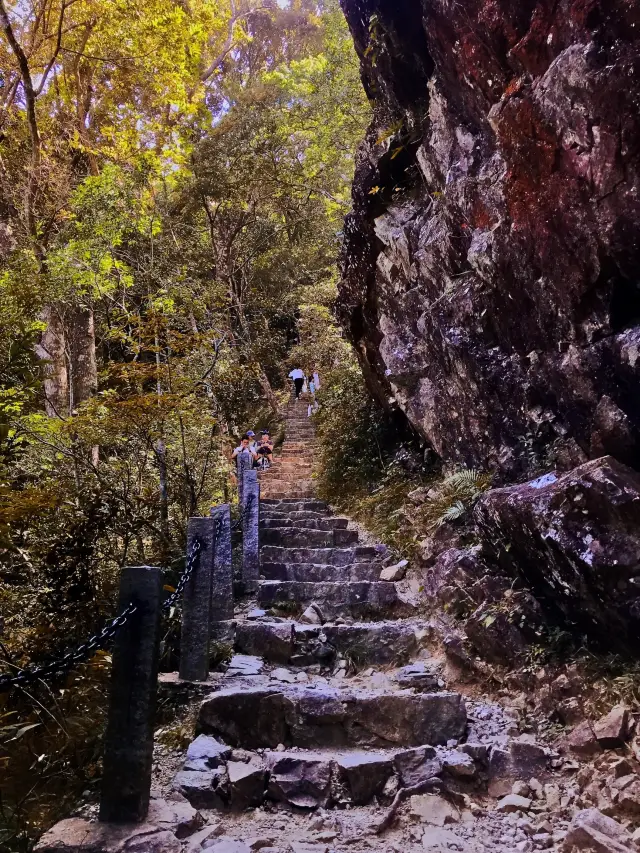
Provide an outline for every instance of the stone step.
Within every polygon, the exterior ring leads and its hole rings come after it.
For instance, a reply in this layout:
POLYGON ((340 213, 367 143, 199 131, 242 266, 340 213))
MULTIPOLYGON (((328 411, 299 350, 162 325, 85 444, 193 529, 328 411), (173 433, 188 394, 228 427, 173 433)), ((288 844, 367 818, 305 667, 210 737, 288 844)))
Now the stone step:
POLYGON ((260 537, 261 545, 268 545, 289 548, 303 547, 308 548, 341 547, 355 545, 358 541, 359 536, 358 531, 345 529, 323 530, 296 527, 292 529, 284 527, 285 528, 267 528, 262 530, 260 537))
POLYGON ((305 582, 315 583, 330 582, 378 581, 380 577, 381 563, 358 562, 343 566, 335 566, 327 564, 301 563, 275 563, 263 562, 260 570, 263 577, 267 580, 275 580, 305 582))
POLYGON ((316 512, 328 512, 329 508, 326 502, 316 499, 301 500, 297 499, 285 499, 276 500, 268 499, 261 499, 261 507, 283 512, 303 512, 307 511, 316 512))
POLYGON ((309 510, 305 511, 274 509, 268 504, 261 502, 260 511, 261 509, 261 518, 288 519, 295 521, 326 519, 330 518, 326 511, 317 511, 309 510))
POLYGON ((236 627, 235 646, 238 652, 249 655, 257 655, 272 663, 308 666, 316 664, 331 665, 337 655, 348 658, 359 668, 372 665, 381 666, 403 666, 413 660, 421 651, 425 632, 421 623, 400 620, 357 623, 352 625, 340 624, 309 625, 293 622, 271 622, 263 620, 239 622, 236 627))
POLYGON ((314 484, 312 478, 297 477, 292 473, 286 473, 270 470, 266 471, 261 471, 257 474, 261 482, 277 482, 283 484, 289 484, 293 486, 299 486, 310 487, 314 484))
POLYGON ((288 485, 284 487, 276 481, 267 481, 261 483, 261 492, 266 498, 281 499, 289 499, 293 498, 300 499, 310 499, 314 497, 314 489, 309 486, 300 486, 288 485))
POLYGON ((394 583, 379 581, 355 581, 325 582, 319 583, 295 581, 263 580, 259 582, 258 599, 259 605, 264 608, 276 607, 286 602, 294 602, 303 607, 313 602, 319 606, 325 620, 329 621, 341 616, 351 616, 355 618, 382 618, 396 615, 407 615, 407 607, 400 599, 394 583))
POLYGON ((199 729, 203 732, 213 734, 234 747, 255 748, 274 748, 280 744, 305 748, 340 747, 381 747, 435 745, 462 738, 466 729, 467 715, 463 699, 459 694, 450 692, 416 694, 407 690, 367 690, 330 688, 325 685, 309 686, 288 685, 281 687, 261 686, 253 687, 244 682, 216 692, 202 702, 199 715, 199 729))
MULTIPOLYGON (((291 491, 277 488, 272 486, 270 488, 267 483, 262 492, 265 498, 282 499, 287 497, 291 497, 291 491)), ((295 494, 299 499, 310 499, 314 497, 315 493, 313 489, 303 489, 305 490, 296 491, 295 494)))
POLYGON ((284 548, 280 546, 265 545, 261 549, 261 562, 296 562, 329 564, 337 566, 343 566, 354 562, 384 560, 388 555, 388 550, 385 545, 367 546, 356 546, 345 548, 284 548))
POLYGON ((263 511, 260 520, 260 529, 280 529, 299 528, 321 530, 347 529, 348 519, 339 517, 332 517, 328 518, 309 516, 302 513, 296 513, 288 516, 280 513, 269 514, 263 511))
POLYGON ((286 472, 309 472, 313 467, 311 462, 302 460, 296 461, 283 461, 282 459, 276 458, 272 464, 271 471, 276 470, 286 472))

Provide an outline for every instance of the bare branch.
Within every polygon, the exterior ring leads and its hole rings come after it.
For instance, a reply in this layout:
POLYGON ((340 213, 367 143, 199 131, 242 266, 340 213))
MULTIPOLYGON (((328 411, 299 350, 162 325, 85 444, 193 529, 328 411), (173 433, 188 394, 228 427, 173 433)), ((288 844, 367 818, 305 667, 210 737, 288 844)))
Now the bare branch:
POLYGON ((42 92, 46 84, 50 72, 53 67, 60 52, 62 39, 64 18, 68 3, 64 0, 61 4, 56 36, 56 45, 49 62, 44 71, 38 88, 35 92, 35 97, 38 97, 42 92))

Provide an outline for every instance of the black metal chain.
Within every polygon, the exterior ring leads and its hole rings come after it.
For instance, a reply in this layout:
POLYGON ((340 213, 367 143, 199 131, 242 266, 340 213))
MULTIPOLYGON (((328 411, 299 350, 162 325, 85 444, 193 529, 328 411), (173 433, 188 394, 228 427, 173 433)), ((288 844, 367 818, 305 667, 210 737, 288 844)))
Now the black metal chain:
MULTIPOLYGON (((15 674, 0 674, 0 693, 6 692, 16 686, 23 686, 48 677, 66 674, 78 664, 89 659, 97 650, 106 646, 115 636, 118 631, 137 610, 137 605, 132 602, 119 614, 115 617, 99 632, 91 636, 87 641, 58 659, 32 669, 18 669, 15 674)), ((188 557, 185 569, 175 590, 163 605, 164 609, 170 609, 179 598, 195 567, 202 545, 199 539, 194 538, 188 557)), ((221 519, 219 518, 216 537, 219 533, 221 519)))
POLYGON ((32 669, 19 669, 17 673, 0 675, 0 693, 5 692, 15 686, 22 686, 52 676, 65 674, 77 665, 93 656, 94 652, 103 647, 113 638, 118 631, 137 610, 137 605, 132 602, 118 615, 113 619, 99 632, 95 634, 73 651, 67 653, 59 659, 32 669))
POLYGON ((175 590, 163 605, 164 609, 170 609, 179 598, 192 574, 197 563, 198 556, 202 548, 202 544, 198 538, 194 538, 187 559, 185 569, 181 577, 175 590))
POLYGON ((231 524, 231 529, 234 530, 239 529, 248 515, 255 496, 253 492, 248 495, 244 509, 242 509, 238 518, 238 519, 231 524))

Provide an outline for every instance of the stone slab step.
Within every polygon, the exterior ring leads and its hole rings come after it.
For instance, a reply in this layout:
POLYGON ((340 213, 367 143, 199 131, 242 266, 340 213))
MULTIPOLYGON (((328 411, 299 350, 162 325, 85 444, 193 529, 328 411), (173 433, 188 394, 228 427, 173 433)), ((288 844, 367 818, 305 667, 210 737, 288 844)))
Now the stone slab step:
POLYGON ((261 508, 266 508, 282 512, 303 512, 307 511, 316 512, 328 512, 329 508, 326 502, 316 499, 303 500, 295 499, 279 499, 275 500, 267 499, 261 499, 261 508))
POLYGON ((284 488, 289 487, 292 489, 310 488, 314 485, 313 480, 301 477, 299 479, 292 474, 286 474, 275 472, 268 471, 259 473, 258 478, 261 483, 272 485, 277 484, 284 488))
MULTIPOLYGON (((265 484, 264 489, 261 493, 267 498, 276 499, 283 499, 292 495, 292 490, 284 490, 268 484, 265 484)), ((298 499, 311 499, 316 495, 313 489, 294 490, 293 493, 298 499)))
POLYGON ((289 685, 280 687, 256 687, 240 684, 216 692, 202 702, 199 715, 200 730, 217 736, 232 746, 250 748, 273 748, 281 744, 306 748, 329 747, 379 747, 437 745, 463 736, 467 722, 465 703, 460 694, 449 692, 416 694, 405 690, 391 691, 289 685))
POLYGON ((346 566, 336 566, 325 564, 301 563, 273 563, 263 562, 260 570, 263 577, 267 580, 275 580, 305 582, 315 583, 336 582, 378 581, 381 570, 380 563, 362 562, 353 563, 346 566))
POLYGON ((268 662, 301 666, 310 666, 316 664, 330 665, 338 654, 342 657, 348 657, 359 667, 374 666, 402 666, 410 662, 420 653, 425 632, 420 622, 399 620, 357 623, 353 625, 339 624, 309 625, 293 622, 271 622, 264 620, 239 622, 236 627, 235 642, 236 650, 247 655, 260 655, 268 662))
POLYGON ((260 606, 267 608, 286 602, 295 602, 303 606, 315 602, 320 608, 325 620, 331 620, 339 616, 368 617, 388 617, 395 614, 406 615, 407 607, 399 598, 395 584, 381 581, 302 582, 298 581, 263 580, 259 582, 258 599, 260 606))
POLYGON ((260 523, 260 529, 287 529, 294 528, 322 530, 334 530, 338 529, 343 530, 347 529, 348 519, 339 517, 314 517, 316 514, 293 513, 288 515, 283 513, 268 513, 263 510, 261 514, 260 523))
MULTIPOLYGON (((311 522, 318 522, 322 521, 333 522, 346 522, 348 525, 348 519, 337 516, 329 516, 326 512, 304 511, 294 511, 288 512, 280 510, 273 510, 269 506, 261 505, 260 512, 260 516, 261 520, 269 520, 274 522, 283 521, 291 521, 294 526, 299 523, 306 527, 311 522)), ((334 526, 342 528, 344 524, 341 523, 334 526)))
POLYGON ((338 548, 305 548, 301 547, 285 548, 278 546, 264 545, 261 549, 261 562, 293 562, 327 564, 338 566, 344 566, 355 562, 383 560, 388 556, 388 549, 384 545, 372 546, 357 545, 352 547, 338 548))
POLYGON ((355 545, 358 541, 359 536, 358 531, 345 529, 321 530, 301 527, 289 528, 265 528, 261 530, 260 541, 263 546, 269 545, 290 548, 304 547, 309 548, 340 547, 355 545))

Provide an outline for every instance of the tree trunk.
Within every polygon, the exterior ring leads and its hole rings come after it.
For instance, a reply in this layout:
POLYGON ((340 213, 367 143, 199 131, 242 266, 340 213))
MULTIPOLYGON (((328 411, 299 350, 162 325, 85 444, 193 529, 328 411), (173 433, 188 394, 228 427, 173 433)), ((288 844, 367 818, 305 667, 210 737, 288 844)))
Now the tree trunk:
POLYGON ((73 311, 68 327, 69 350, 68 354, 70 363, 69 367, 72 395, 71 408, 74 409, 97 392, 97 370, 95 340, 94 317, 92 308, 78 307, 73 311))
POLYGON ((45 411, 51 417, 67 418, 69 411, 69 380, 67 367, 65 334, 63 320, 55 306, 48 306, 43 313, 42 318, 47 325, 39 343, 36 347, 36 354, 45 363, 44 374, 45 411))

